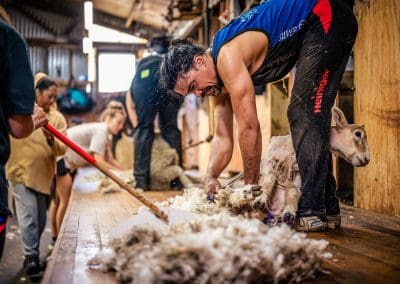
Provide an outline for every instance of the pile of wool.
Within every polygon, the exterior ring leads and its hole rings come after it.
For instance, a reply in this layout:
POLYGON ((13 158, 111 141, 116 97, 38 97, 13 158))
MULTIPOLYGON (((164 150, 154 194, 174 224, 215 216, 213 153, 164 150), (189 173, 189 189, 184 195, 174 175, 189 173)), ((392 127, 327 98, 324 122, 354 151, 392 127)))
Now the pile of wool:
POLYGON ((233 217, 226 214, 219 214, 212 216, 205 216, 193 221, 171 225, 163 231, 150 227, 134 227, 124 237, 110 241, 110 253, 100 253, 88 263, 90 267, 107 271, 114 270, 119 280, 124 282, 137 283, 254 283, 288 281, 293 282, 313 277, 320 268, 324 260, 331 257, 330 253, 326 252, 327 241, 308 239, 304 233, 297 233, 285 225, 271 228, 266 226, 257 220, 240 217, 233 217))
MULTIPOLYGON (((78 182, 84 183, 87 182, 92 182, 99 181, 99 190, 103 193, 110 193, 117 192, 121 191, 121 190, 120 186, 111 179, 99 171, 95 171, 81 178, 78 182)), ((132 171, 113 171, 115 170, 111 171, 124 182, 131 186, 135 186, 135 180, 133 176, 132 171)))
MULTIPOLYGON (((183 195, 179 195, 170 198, 165 201, 156 203, 157 207, 165 207, 176 208, 195 213, 200 214, 205 214, 210 215, 218 213, 226 209, 222 209, 212 202, 207 201, 207 196, 204 190, 197 187, 191 187, 193 188, 184 189, 183 195)), ((141 207, 140 210, 146 209, 145 207, 141 207)))
MULTIPOLYGON (((245 215, 249 212, 254 211, 258 211, 251 205, 254 198, 251 184, 245 186, 234 188, 228 186, 219 190, 219 191, 215 198, 215 202, 211 202, 207 200, 207 195, 203 189, 197 187, 193 187, 185 189, 183 194, 170 198, 163 202, 156 203, 157 206, 164 207, 176 208, 198 214, 213 215, 219 213, 229 213, 232 215, 245 215)), ((144 207, 139 210, 145 209, 144 207)))

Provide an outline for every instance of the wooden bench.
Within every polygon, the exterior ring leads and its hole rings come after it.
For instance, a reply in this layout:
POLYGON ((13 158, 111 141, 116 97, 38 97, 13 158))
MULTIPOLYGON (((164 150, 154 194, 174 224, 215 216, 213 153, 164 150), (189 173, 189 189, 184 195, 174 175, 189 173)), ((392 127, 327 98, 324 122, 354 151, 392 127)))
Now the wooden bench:
MULTIPOLYGON (((342 228, 334 231, 307 234, 313 238, 322 238, 329 241, 333 258, 324 264, 324 267, 330 274, 320 275, 314 280, 308 281, 316 283, 400 283, 400 219, 350 207, 342 206, 342 228)), ((128 194, 124 192, 105 194, 98 192, 87 194, 74 191, 57 241, 54 250, 43 279, 43 283, 117 283, 114 273, 104 273, 89 269, 86 264, 88 260, 107 245, 110 230, 118 225, 122 221, 136 213, 141 204, 128 194)), ((163 192, 144 192, 145 196, 153 201, 162 201, 180 192, 165 191, 163 192)))

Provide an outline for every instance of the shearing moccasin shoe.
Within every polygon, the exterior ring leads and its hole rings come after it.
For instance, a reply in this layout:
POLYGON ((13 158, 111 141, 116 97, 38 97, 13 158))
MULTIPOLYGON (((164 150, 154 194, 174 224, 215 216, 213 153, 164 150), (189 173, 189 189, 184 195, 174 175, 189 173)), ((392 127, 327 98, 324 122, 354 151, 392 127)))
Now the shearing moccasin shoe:
POLYGON ((316 216, 305 216, 307 217, 302 217, 296 218, 295 229, 298 231, 306 232, 319 231, 324 231, 326 228, 326 222, 323 221, 320 217, 316 216))

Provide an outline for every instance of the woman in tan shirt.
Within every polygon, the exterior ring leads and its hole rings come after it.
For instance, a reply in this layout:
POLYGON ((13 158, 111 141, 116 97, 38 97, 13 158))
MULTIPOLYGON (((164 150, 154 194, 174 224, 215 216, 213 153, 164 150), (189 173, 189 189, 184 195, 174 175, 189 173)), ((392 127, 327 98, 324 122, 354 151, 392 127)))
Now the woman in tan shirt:
MULTIPOLYGON (((43 129, 36 129, 31 135, 26 138, 18 140, 11 137, 11 154, 6 166, 6 174, 11 186, 14 196, 19 227, 20 228, 25 258, 24 267, 27 275, 34 275, 40 273, 39 256, 39 250, 40 238, 46 223, 46 195, 49 195, 52 182, 55 171, 56 157, 65 153, 66 147, 63 143, 56 140, 52 135, 43 129)), ((35 86, 36 102, 39 107, 43 108, 50 123, 60 131, 65 133, 67 125, 65 120, 61 113, 50 108, 54 103, 57 92, 57 84, 44 74, 40 73, 35 76, 35 86)))

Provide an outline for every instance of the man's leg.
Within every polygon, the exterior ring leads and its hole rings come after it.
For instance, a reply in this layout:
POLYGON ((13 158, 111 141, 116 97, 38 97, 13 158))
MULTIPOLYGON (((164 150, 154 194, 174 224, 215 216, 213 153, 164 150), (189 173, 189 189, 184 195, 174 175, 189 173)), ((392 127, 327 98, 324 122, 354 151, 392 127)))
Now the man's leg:
POLYGON ((328 140, 331 117, 331 109, 349 56, 356 36, 357 26, 354 16, 346 3, 338 1, 330 7, 332 20, 327 22, 325 17, 317 17, 320 11, 314 10, 316 14, 309 17, 297 67, 294 86, 288 111, 288 115, 293 142, 299 167, 302 184, 301 189, 302 195, 299 202, 298 215, 303 230, 319 230, 325 227, 324 189, 329 170, 329 155, 328 140))
POLYGON ((326 180, 325 191, 325 202, 327 221, 327 227, 330 229, 334 229, 340 227, 341 221, 339 201, 336 195, 336 181, 333 175, 333 166, 332 155, 330 155, 328 173, 326 180))
POLYGON ((149 103, 149 101, 145 94, 136 94, 133 98, 136 105, 136 114, 137 112, 138 123, 134 137, 134 174, 136 182, 136 187, 145 190, 149 189, 150 183, 150 174, 151 152, 154 136, 154 122, 157 112, 157 108, 149 103))

